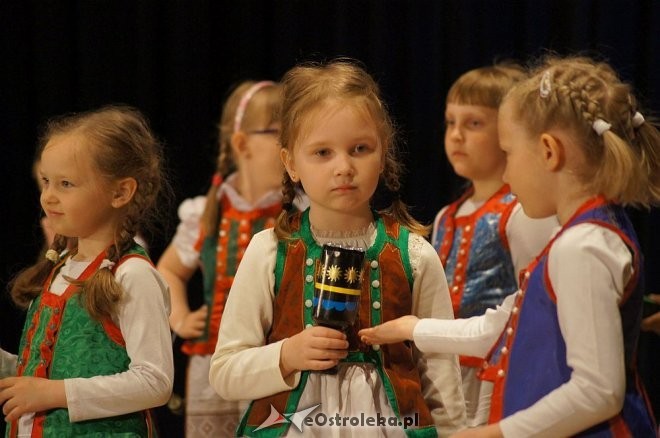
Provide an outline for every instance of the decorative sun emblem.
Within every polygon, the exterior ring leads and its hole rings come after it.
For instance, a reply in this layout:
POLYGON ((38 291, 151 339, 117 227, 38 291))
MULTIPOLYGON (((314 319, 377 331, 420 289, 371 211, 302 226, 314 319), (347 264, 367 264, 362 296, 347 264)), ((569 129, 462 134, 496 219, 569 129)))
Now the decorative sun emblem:
POLYGON ((336 265, 331 265, 328 269, 327 275, 329 280, 334 282, 338 280, 339 279, 341 275, 341 271, 340 267, 336 265))
POLYGON ((354 267, 350 267, 347 271, 346 269, 345 275, 344 277, 347 282, 351 284, 356 282, 359 280, 360 274, 354 267))

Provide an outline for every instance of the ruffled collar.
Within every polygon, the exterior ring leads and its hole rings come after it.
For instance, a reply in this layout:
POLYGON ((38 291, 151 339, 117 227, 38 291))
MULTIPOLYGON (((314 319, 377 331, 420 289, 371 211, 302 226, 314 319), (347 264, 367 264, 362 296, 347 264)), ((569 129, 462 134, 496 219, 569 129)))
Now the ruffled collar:
POLYGON ((376 228, 373 222, 361 229, 345 231, 327 230, 319 230, 310 224, 310 230, 314 239, 319 245, 328 244, 334 244, 349 247, 366 249, 372 246, 376 237, 376 228))

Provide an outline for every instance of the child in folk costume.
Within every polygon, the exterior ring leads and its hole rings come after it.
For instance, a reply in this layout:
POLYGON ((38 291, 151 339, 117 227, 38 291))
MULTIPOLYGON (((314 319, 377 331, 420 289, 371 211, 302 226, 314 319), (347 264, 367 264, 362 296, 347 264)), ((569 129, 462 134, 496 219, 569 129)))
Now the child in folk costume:
POLYGON ((508 156, 504 177, 530 217, 544 217, 555 213, 562 227, 521 276, 521 291, 506 298, 502 305, 482 316, 453 322, 407 317, 361 332, 364 341, 379 343, 412 339, 424 351, 448 351, 490 358, 495 380, 489 425, 470 430, 470 436, 498 437, 543 436, 655 436, 656 429, 635 369, 634 358, 641 316, 643 265, 635 233, 622 205, 653 205, 660 200, 660 132, 651 122, 645 120, 630 89, 608 65, 585 58, 572 57, 563 59, 549 58, 529 79, 514 87, 506 96, 499 112, 500 145, 508 156))
POLYGON ((217 170, 207 195, 185 200, 179 208, 180 224, 172 241, 159 260, 157 267, 171 286, 172 302, 171 327, 176 336, 187 339, 182 348, 190 357, 186 382, 186 435, 191 436, 225 436, 233 433, 237 426, 242 408, 236 403, 220 399, 208 384, 208 371, 211 355, 216 347, 218 331, 227 296, 238 265, 253 234, 274 225, 276 217, 282 210, 282 180, 284 169, 279 158, 279 148, 277 137, 279 132, 280 86, 272 81, 244 81, 234 89, 225 102, 219 126, 219 154, 217 170), (191 310, 188 303, 187 283, 198 269, 202 270, 204 281, 203 305, 199 309, 191 310))
MULTIPOLYGON (((498 107, 506 92, 518 81, 527 77, 523 68, 514 64, 497 64, 468 71, 458 78, 448 92, 445 113, 445 149, 447 157, 457 174, 470 182, 469 187, 459 199, 440 210, 434 222, 432 243, 438 252, 447 276, 455 317, 464 318, 483 314, 488 308, 493 308, 518 289, 517 274, 543 249, 553 231, 558 225, 555 216, 541 220, 534 220, 527 217, 507 185, 501 179, 507 159, 499 146, 497 124, 498 107)), ((470 427, 486 424, 488 419, 492 382, 480 378, 485 361, 481 358, 461 355, 460 360, 468 423, 470 427)))
POLYGON ((426 229, 410 217, 404 204, 396 198, 388 210, 375 212, 370 203, 379 184, 396 193, 400 168, 394 154, 393 127, 374 81, 363 69, 350 61, 340 60, 322 65, 315 64, 296 66, 283 77, 282 158, 287 170, 283 200, 287 209, 279 218, 276 227, 256 234, 248 247, 229 295, 210 372, 211 385, 223 398, 253 400, 239 427, 238 435, 294 436, 301 432, 305 436, 427 436, 446 435, 464 427, 465 415, 457 357, 445 354, 423 354, 405 343, 380 348, 366 346, 357 339, 356 330, 411 312, 421 317, 452 318, 451 304, 442 267, 433 248, 423 237, 426 229), (325 243, 366 249, 366 256, 357 325, 346 332, 314 324, 312 314, 315 266, 325 243), (287 416, 300 410, 310 413, 307 418, 387 418, 399 421, 416 416, 417 424, 410 430, 393 424, 303 424, 276 420, 280 414, 287 416), (298 187, 303 188, 311 204, 302 214, 290 208, 298 187), (336 373, 322 372, 336 366, 336 373))
POLYGON ((38 172, 41 182, 41 204, 55 236, 44 258, 13 279, 11 293, 16 303, 29 308, 17 358, 2 351, 2 369, 13 362, 16 376, 0 379, 0 399, 8 426, 8 436, 61 436, 121 434, 136 436, 151 436, 154 426, 148 410, 166 402, 172 390, 173 368, 168 320, 169 300, 167 285, 151 263, 144 249, 134 242, 136 231, 147 226, 154 213, 157 197, 164 183, 161 167, 161 149, 141 113, 129 107, 109 106, 98 110, 53 120, 48 125, 41 142, 38 172))

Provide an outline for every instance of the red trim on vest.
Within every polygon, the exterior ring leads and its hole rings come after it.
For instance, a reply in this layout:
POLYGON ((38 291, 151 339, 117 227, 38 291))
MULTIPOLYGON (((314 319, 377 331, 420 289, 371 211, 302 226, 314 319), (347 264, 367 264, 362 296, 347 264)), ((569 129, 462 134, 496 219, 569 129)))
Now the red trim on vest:
MULTIPOLYGON (((219 201, 222 217, 219 222, 216 232, 217 238, 214 292, 209 311, 208 324, 208 336, 202 340, 192 339, 184 342, 180 350, 188 355, 206 355, 211 354, 215 351, 220 323, 230 289, 235 276, 227 274, 228 249, 232 240, 231 229, 231 224, 238 222, 238 236, 236 236, 236 263, 240 262, 252 237, 253 221, 260 219, 266 220, 263 229, 273 228, 277 215, 282 211, 282 204, 278 202, 269 206, 246 211, 241 211, 233 207, 230 198, 224 194, 219 201)), ((194 246, 195 250, 199 252, 203 248, 204 242, 208 236, 200 226, 200 234, 194 246)))
POLYGON ((612 418, 608 421, 609 425, 610 433, 611 431, 613 437, 618 438, 623 438, 634 437, 624 420, 620 414, 619 414, 612 418))
MULTIPOLYGON (((510 193, 510 187, 506 184, 501 187, 478 208, 469 215, 456 217, 459 208, 474 192, 474 188, 470 187, 459 199, 449 205, 438 222, 439 225, 444 219, 445 233, 438 252, 442 265, 445 266, 454 242, 454 237, 457 229, 462 229, 463 233, 459 246, 456 264, 453 274, 453 278, 447 278, 454 315, 458 315, 463 296, 466 280, 466 272, 469 261, 471 245, 476 223, 486 212, 501 213, 498 233, 503 246, 508 249, 508 239, 506 235, 506 222, 510 216, 517 202, 513 202, 506 204, 501 203, 502 198, 510 193)), ((461 361, 474 362, 466 356, 461 356, 461 361)))
POLYGON ((488 366, 487 373, 494 383, 493 392, 491 396, 491 410, 489 416, 488 424, 498 423, 502 418, 503 406, 503 400, 504 390, 506 383, 509 359, 509 353, 516 336, 518 323, 524 301, 525 292, 527 287, 527 277, 525 277, 525 285, 521 284, 521 288, 516 297, 509 320, 502 336, 505 336, 504 346, 501 347, 498 363, 488 366))

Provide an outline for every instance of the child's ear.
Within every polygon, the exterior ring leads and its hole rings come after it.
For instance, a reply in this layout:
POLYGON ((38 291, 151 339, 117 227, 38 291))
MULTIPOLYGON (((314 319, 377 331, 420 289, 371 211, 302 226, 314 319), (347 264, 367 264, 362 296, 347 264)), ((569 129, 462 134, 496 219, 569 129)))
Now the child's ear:
POLYGON ((557 171, 563 166, 565 159, 565 150, 561 139, 549 133, 545 132, 540 135, 540 146, 542 155, 542 159, 547 170, 552 171, 557 171))
POLYGON ((112 206, 115 208, 119 208, 124 206, 131 200, 134 195, 137 188, 137 182, 133 177, 129 177, 120 180, 117 182, 115 184, 112 202, 112 206))
POLYGON ((291 155, 288 149, 284 148, 280 148, 280 158, 284 166, 286 171, 289 175, 290 179, 295 183, 299 182, 296 173, 294 163, 291 155))
POLYGON ((242 131, 235 131, 232 135, 230 140, 233 152, 236 157, 240 157, 246 155, 244 154, 249 154, 249 151, 247 143, 247 135, 242 131))

